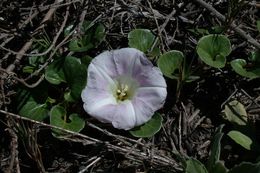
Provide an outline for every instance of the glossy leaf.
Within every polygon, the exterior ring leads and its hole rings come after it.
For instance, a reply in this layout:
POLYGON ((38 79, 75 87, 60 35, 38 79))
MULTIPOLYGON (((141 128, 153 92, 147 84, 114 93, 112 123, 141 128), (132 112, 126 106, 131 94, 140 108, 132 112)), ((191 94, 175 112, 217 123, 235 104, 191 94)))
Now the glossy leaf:
POLYGON ((147 29, 136 29, 130 32, 129 31, 128 38, 128 44, 130 47, 138 49, 142 51, 143 52, 148 52, 151 48, 155 40, 155 37, 151 31, 147 29))
POLYGON ((38 104, 34 101, 33 100, 29 101, 23 106, 19 112, 20 115, 37 121, 42 121, 49 116, 48 115, 49 110, 47 109, 47 105, 45 104, 38 104))
POLYGON ((243 59, 236 59, 231 61, 231 65, 234 71, 240 75, 246 77, 253 79, 254 78, 260 77, 260 67, 257 69, 251 70, 247 70, 244 68, 247 64, 247 62, 243 59))
MULTIPOLYGON (((57 105, 53 107, 50 112, 50 124, 64 129, 76 132, 80 132, 84 127, 85 126, 85 122, 81 117, 80 119, 79 115, 74 113, 68 116, 66 111, 64 107, 57 105)), ((62 132, 59 130, 55 129, 53 130, 56 135, 62 135, 62 132)))
POLYGON ((135 128, 131 130, 130 131, 131 134, 136 137, 143 137, 143 138, 147 137, 151 137, 157 133, 160 129, 162 125, 162 118, 160 114, 159 113, 155 113, 151 119, 146 123, 145 124, 135 128))
POLYGON ((193 158, 192 158, 186 161, 186 163, 187 167, 186 165, 185 173, 208 173, 208 172, 203 164, 199 161, 193 158))
POLYGON ((224 108, 225 117, 223 117, 232 123, 234 123, 238 125, 246 125, 247 123, 247 114, 243 104, 242 104, 236 100, 234 100, 225 105, 225 110, 224 108))
POLYGON ((160 56, 157 63, 159 68, 160 68, 163 74, 168 77, 172 79, 178 79, 180 74, 180 69, 181 69, 184 58, 184 56, 182 52, 176 50, 172 50, 160 56))
POLYGON ((231 131, 227 134, 227 135, 238 144, 245 148, 245 149, 250 150, 251 150, 251 148, 253 143, 252 139, 242 133, 238 131, 233 130, 231 131))
POLYGON ((215 35, 211 34, 213 35, 208 35, 203 37, 198 41, 197 48, 197 52, 201 60, 206 63, 206 64, 216 68, 221 68, 225 66, 226 62, 226 56, 228 56, 231 52, 231 44, 229 40, 226 36, 222 35, 215 35))
POLYGON ((50 64, 49 65, 46 69, 45 72, 45 76, 46 80, 52 84, 58 85, 59 84, 62 82, 65 82, 65 78, 63 70, 63 61, 62 59, 58 59, 54 61, 50 64))
POLYGON ((238 165, 233 167, 228 173, 260 173, 260 163, 253 164, 255 163, 242 162, 242 163, 238 165))
POLYGON ((71 91, 71 95, 76 101, 80 96, 82 91, 86 84, 87 74, 87 70, 86 66, 80 63, 80 60, 74 57, 70 56, 69 56, 65 58, 64 65, 64 71, 65 77, 71 91))

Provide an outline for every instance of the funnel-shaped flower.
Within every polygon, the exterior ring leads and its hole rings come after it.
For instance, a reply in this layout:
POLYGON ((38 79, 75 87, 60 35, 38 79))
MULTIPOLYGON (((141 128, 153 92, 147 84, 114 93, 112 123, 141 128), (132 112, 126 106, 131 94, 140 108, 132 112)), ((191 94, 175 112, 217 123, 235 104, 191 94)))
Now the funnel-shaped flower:
POLYGON ((119 50, 107 51, 102 53, 93 59, 88 68, 87 86, 82 92, 82 97, 84 104, 84 108, 88 114, 96 118, 102 122, 111 123, 115 128, 128 130, 136 126, 138 126, 150 120, 154 112, 163 106, 167 94, 166 87, 166 83, 159 68, 154 66, 141 51, 133 48, 124 48, 119 50))

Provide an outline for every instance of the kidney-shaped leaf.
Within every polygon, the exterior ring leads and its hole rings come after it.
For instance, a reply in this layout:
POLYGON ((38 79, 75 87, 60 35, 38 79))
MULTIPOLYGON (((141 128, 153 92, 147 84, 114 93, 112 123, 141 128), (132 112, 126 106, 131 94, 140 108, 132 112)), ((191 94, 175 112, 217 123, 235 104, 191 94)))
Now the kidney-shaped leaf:
POLYGON ((180 71, 180 69, 182 65, 184 58, 184 56, 182 52, 176 50, 172 50, 172 51, 167 52, 160 56, 157 63, 159 68, 160 68, 163 74, 168 77, 172 79, 178 79, 180 71))
MULTIPOLYGON (((55 126, 68 130, 72 131, 77 132, 81 131, 84 127, 85 125, 85 121, 81 118, 80 118, 78 114, 74 113, 68 116, 66 111, 64 107, 57 105, 53 107, 50 112, 50 124, 54 126, 55 126)), ((57 130, 53 130, 55 134, 62 134, 62 132, 61 131, 56 129, 57 130)))
POLYGON ((212 34, 203 37, 198 41, 197 48, 197 52, 201 60, 207 64, 213 67, 217 68, 221 68, 225 66, 226 60, 226 56, 228 56, 231 52, 231 44, 229 40, 226 36, 222 35, 216 35, 212 34))
POLYGON ((49 65, 46 69, 45 72, 45 76, 46 80, 52 84, 58 85, 59 84, 62 82, 65 82, 65 79, 63 69, 63 61, 62 59, 58 59, 54 61, 50 64, 49 65))
POLYGON ((159 113, 155 113, 151 119, 146 123, 145 124, 135 128, 131 130, 130 131, 131 134, 136 137, 151 137, 157 133, 160 129, 162 124, 162 118, 160 114, 159 113))
POLYGON ((238 144, 245 148, 245 149, 250 150, 251 150, 251 148, 253 143, 252 139, 242 133, 238 131, 233 130, 231 131, 227 134, 227 135, 238 144))
POLYGON ((247 113, 245 109, 243 104, 242 104, 236 100, 234 100, 225 105, 225 111, 224 109, 225 114, 225 118, 232 123, 234 123, 238 125, 246 125, 247 123, 247 113))
POLYGON ((142 51, 142 52, 146 52, 150 50, 154 42, 155 38, 155 37, 150 30, 146 29, 136 29, 130 32, 129 31, 128 38, 128 43, 130 47, 138 49, 142 51))
POLYGON ((256 78, 260 76, 260 67, 259 69, 251 70, 250 71, 245 69, 244 67, 248 64, 247 63, 244 59, 236 59, 231 61, 231 65, 234 71, 240 75, 245 77, 252 78, 250 79, 256 78))
POLYGON ((204 165, 199 161, 195 159, 192 158, 186 161, 186 163, 187 167, 186 165, 185 173, 208 173, 208 172, 204 165))

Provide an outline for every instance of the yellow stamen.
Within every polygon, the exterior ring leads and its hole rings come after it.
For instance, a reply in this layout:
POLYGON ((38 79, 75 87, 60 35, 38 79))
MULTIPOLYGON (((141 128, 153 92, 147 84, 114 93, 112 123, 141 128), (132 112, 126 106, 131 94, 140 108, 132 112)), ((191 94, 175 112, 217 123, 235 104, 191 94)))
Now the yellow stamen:
POLYGON ((126 98, 128 94, 127 94, 129 87, 126 85, 121 85, 120 89, 117 89, 117 99, 121 101, 124 101, 126 98))

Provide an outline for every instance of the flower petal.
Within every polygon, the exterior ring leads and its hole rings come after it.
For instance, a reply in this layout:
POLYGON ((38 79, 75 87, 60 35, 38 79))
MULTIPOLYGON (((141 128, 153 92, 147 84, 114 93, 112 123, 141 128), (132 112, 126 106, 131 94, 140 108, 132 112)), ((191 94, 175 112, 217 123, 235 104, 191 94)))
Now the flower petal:
POLYGON ((154 113, 155 112, 153 108, 145 102, 140 99, 136 98, 135 97, 132 101, 133 106, 135 111, 136 119, 136 126, 137 126, 141 125, 145 123, 149 120, 150 120, 154 113))
POLYGON ((92 64, 97 67, 98 67, 107 73, 107 75, 111 77, 112 79, 116 77, 117 75, 118 77, 118 74, 115 62, 114 61, 113 55, 113 51, 105 51, 94 58, 91 63, 92 64))
POLYGON ((118 75, 132 75, 135 69, 134 69, 136 61, 138 61, 138 60, 140 56, 144 56, 144 54, 140 51, 134 48, 122 48, 122 49, 111 51, 113 55, 113 59, 116 67, 116 72, 117 70, 118 75))
POLYGON ((140 86, 146 86, 153 87, 151 86, 160 87, 166 87, 166 83, 162 73, 159 68, 154 66, 148 58, 140 51, 136 49, 132 48, 125 48, 118 50, 114 51, 113 55, 114 61, 115 59, 116 66, 120 75, 125 74, 129 74, 135 79, 139 82, 140 86), (128 71, 125 70, 128 69, 128 71))
POLYGON ((114 85, 115 85, 115 83, 111 77, 101 68, 91 63, 88 68, 88 74, 87 83, 87 87, 92 88, 98 89, 107 90, 107 91, 111 89, 110 87, 114 85))
POLYGON ((136 61, 140 61, 140 57, 144 58, 142 59, 147 59, 147 61, 144 60, 143 63, 148 63, 148 65, 152 66, 151 62, 146 58, 142 52, 134 48, 124 48, 110 51, 106 51, 102 53, 93 59, 91 63, 107 72, 107 73, 110 77, 114 79, 120 75, 130 75, 135 71, 134 67, 138 67, 140 66, 140 62, 136 65, 135 66, 136 61))
POLYGON ((112 123, 115 128, 121 129, 128 130, 136 126, 136 116, 134 108, 131 102, 130 101, 126 101, 121 103, 116 106, 116 111, 114 113, 113 121, 112 123))
POLYGON ((141 87, 143 88, 138 88, 138 90, 136 92, 135 99, 137 99, 143 101, 146 105, 146 107, 148 107, 155 111, 161 108, 163 105, 165 101, 167 95, 167 91, 166 88, 160 87, 141 87))
POLYGON ((105 123, 111 123, 115 128, 128 130, 136 126, 138 126, 146 122, 151 118, 155 111, 163 106, 167 94, 166 87, 166 83, 160 70, 152 64, 142 52, 133 48, 124 48, 119 50, 107 51, 94 58, 88 68, 88 79, 87 86, 82 93, 82 99, 84 103, 84 109, 92 116, 105 123), (117 102, 113 92, 117 91, 118 83, 129 86, 132 94, 131 100, 125 100, 121 102, 117 102))
POLYGON ((117 104, 117 103, 114 97, 109 93, 107 91, 94 89, 89 88, 85 88, 82 93, 82 99, 84 103, 84 106, 83 106, 86 112, 88 112, 88 114, 94 117, 103 122, 111 123, 113 119, 113 111, 114 110, 108 109, 108 110, 104 107, 112 107, 117 104), (108 111, 110 110, 112 111, 109 115, 108 111), (101 111, 99 110, 103 110, 103 112, 101 111))

